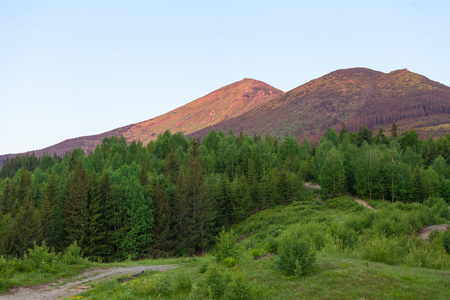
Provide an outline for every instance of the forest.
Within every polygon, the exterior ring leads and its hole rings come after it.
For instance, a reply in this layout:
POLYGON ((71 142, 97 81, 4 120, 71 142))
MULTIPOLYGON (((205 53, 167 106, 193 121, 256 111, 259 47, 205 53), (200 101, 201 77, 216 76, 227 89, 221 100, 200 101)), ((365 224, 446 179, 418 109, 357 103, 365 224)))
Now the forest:
POLYGON ((94 261, 116 261, 149 257, 153 258, 201 254, 212 246, 221 230, 245 219, 257 211, 302 200, 305 193, 304 181, 320 183, 322 200, 350 194, 366 199, 379 199, 392 202, 421 203, 431 197, 440 197, 450 204, 450 136, 420 140, 415 130, 398 135, 395 122, 387 135, 381 126, 376 134, 362 125, 357 132, 348 132, 344 124, 339 133, 330 128, 317 145, 313 145, 305 138, 300 145, 292 136, 280 139, 271 136, 247 135, 211 131, 202 141, 179 133, 173 134, 167 131, 145 146, 139 141, 127 144, 123 137, 108 137, 89 154, 78 148, 62 157, 47 155, 40 156, 26 155, 6 160, 0 172, 0 256, 21 258, 28 248, 43 244, 60 252, 76 242, 84 256, 94 261))

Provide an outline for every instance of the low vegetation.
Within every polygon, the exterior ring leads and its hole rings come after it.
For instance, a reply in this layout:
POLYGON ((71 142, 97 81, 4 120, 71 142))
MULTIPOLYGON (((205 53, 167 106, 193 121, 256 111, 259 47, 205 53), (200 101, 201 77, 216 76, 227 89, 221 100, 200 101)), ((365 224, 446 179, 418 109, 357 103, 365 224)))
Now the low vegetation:
POLYGON ((346 133, 345 128, 338 134, 330 129, 315 149, 307 140, 300 146, 292 137, 279 141, 269 136, 265 138, 212 132, 202 142, 167 132, 145 147, 139 143, 126 144, 124 139, 108 138, 89 156, 78 150, 61 158, 46 156, 36 160, 24 157, 7 163, 0 188, 0 291, 15 286, 38 284, 76 273, 89 266, 106 266, 100 262, 139 264, 139 259, 196 256, 176 269, 163 273, 149 272, 125 283, 101 284, 83 296, 122 298, 129 297, 255 299, 285 297, 384 298, 403 291, 408 295, 433 295, 443 299, 447 292, 436 288, 429 278, 447 287, 444 279, 450 267, 450 233, 432 232, 426 241, 415 236, 425 226, 449 223, 450 172, 448 151, 450 136, 437 140, 419 141, 415 132, 405 132, 401 138, 391 128, 392 138, 387 138, 381 129, 375 137, 366 127, 356 133, 346 133), (321 190, 309 190, 304 187, 304 180, 320 183, 321 190), (358 293, 346 290, 351 280, 359 282, 358 293), (372 286, 395 285, 381 291, 370 289, 369 281, 377 281, 372 286), (366 200, 375 211, 355 201, 356 196, 366 200), (337 288, 338 280, 345 282, 337 288))

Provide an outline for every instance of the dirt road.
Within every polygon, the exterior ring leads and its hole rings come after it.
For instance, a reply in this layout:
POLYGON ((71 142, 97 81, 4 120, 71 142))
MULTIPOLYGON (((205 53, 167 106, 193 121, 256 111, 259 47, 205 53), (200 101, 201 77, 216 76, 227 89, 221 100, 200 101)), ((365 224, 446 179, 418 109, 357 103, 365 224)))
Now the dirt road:
POLYGON ((7 293, 0 295, 0 300, 20 299, 23 300, 48 299, 60 299, 66 297, 70 297, 82 292, 90 288, 90 283, 102 279, 118 277, 125 274, 135 274, 147 270, 166 271, 177 267, 177 265, 161 265, 157 266, 143 266, 121 267, 116 267, 105 269, 98 268, 85 270, 83 273, 66 283, 57 282, 52 284, 29 287, 25 287, 11 288, 7 293))

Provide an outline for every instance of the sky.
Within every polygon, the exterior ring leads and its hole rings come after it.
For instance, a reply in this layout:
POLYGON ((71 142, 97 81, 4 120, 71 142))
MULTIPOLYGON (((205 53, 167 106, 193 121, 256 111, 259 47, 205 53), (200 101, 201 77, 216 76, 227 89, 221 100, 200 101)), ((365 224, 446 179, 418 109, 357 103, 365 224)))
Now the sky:
POLYGON ((158 116, 231 83, 247 78, 258 79, 286 92, 313 79, 342 68, 365 67, 384 72, 406 68, 450 87, 450 1, 422 0, 295 1, 260 1, 232 0, 198 1, 68 0, 40 1, 0 0, 0 154, 25 152, 44 148, 70 138, 100 133, 158 116))

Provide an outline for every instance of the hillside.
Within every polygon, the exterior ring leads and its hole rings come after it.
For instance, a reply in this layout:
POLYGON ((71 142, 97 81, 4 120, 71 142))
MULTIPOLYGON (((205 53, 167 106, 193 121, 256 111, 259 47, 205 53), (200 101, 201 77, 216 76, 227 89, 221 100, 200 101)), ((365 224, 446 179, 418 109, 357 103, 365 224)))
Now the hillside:
MULTIPOLYGON (((60 156, 76 148, 81 148, 87 153, 93 150, 106 137, 123 135, 128 142, 135 140, 140 140, 145 144, 157 138, 157 136, 168 130, 174 133, 179 132, 186 134, 190 134, 203 128, 214 125, 230 118, 236 117, 282 94, 283 92, 263 82, 246 78, 242 80, 221 88, 200 98, 167 113, 149 120, 115 129, 101 134, 70 139, 49 147, 32 152, 38 157, 45 153, 53 155, 55 153, 60 156)), ((3 162, 9 156, 14 156, 18 154, 8 154, 6 155, 0 155, 0 168, 3 162)))
POLYGON ((304 136, 315 139, 322 135, 329 127, 340 129, 342 122, 346 122, 349 131, 356 131, 360 125, 364 125, 373 130, 377 130, 381 124, 387 132, 393 122, 397 122, 400 132, 414 129, 422 136, 428 136, 432 135, 441 136, 448 132, 450 124, 450 88, 406 69, 385 73, 363 68, 353 68, 335 71, 300 86, 263 105, 257 107, 249 112, 196 132, 194 136, 202 137, 212 130, 227 130, 231 129, 237 132, 268 134, 281 136, 292 135, 299 139, 304 136))
MULTIPOLYGON (((293 136, 300 140, 305 136, 315 141, 331 126, 339 131, 344 121, 349 131, 356 131, 361 124, 375 131, 382 125, 387 133, 393 122, 397 123, 399 133, 415 129, 421 137, 443 136, 450 131, 450 88, 416 73, 411 72, 406 69, 384 73, 365 68, 353 68, 338 70, 304 84, 285 93, 263 82, 247 78, 221 88, 198 99, 165 114, 146 121, 126 126, 96 135, 69 139, 55 145, 33 152, 38 156, 45 153, 61 155, 75 148, 82 148, 88 153, 106 137, 123 135, 127 141, 139 140, 146 144, 167 130, 201 138, 213 130, 233 131, 254 134, 281 136, 293 136)), ((0 165, 9 155, 1 155, 0 165)))

